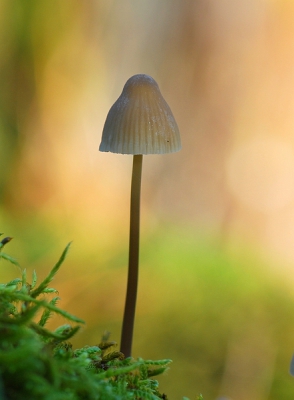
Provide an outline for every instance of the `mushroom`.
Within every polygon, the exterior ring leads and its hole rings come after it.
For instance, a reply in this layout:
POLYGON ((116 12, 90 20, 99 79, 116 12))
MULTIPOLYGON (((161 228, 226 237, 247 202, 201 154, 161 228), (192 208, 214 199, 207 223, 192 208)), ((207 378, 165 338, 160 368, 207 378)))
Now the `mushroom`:
POLYGON ((129 254, 127 289, 121 339, 121 352, 127 357, 131 356, 134 323, 138 280, 139 250, 140 210, 140 197, 143 154, 161 154, 175 152, 181 150, 181 141, 178 127, 171 110, 161 94, 158 85, 152 77, 143 74, 139 74, 131 77, 126 83, 120 96, 111 108, 107 116, 103 130, 99 151, 133 155, 133 164, 131 188, 130 221, 129 254))

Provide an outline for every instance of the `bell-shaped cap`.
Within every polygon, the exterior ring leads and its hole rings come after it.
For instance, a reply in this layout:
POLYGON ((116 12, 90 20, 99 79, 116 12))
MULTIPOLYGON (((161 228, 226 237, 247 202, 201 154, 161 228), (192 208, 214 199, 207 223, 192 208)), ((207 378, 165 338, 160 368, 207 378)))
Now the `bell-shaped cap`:
POLYGON ((147 75, 139 74, 131 77, 126 83, 120 96, 111 108, 106 118, 99 150, 103 152, 109 152, 125 154, 159 154, 175 152, 181 150, 181 141, 178 127, 170 108, 162 96, 158 86, 154 79, 147 75))

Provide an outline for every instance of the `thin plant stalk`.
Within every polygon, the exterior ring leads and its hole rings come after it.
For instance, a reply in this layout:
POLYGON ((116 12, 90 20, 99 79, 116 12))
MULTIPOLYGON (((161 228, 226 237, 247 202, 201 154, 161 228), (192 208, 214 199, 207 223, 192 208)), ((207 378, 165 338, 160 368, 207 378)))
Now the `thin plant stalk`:
POLYGON ((129 256, 128 274, 127 285, 127 290, 124 313, 121 340, 121 352, 127 357, 131 356, 134 325, 137 293, 138 281, 139 257, 139 244, 140 222, 140 203, 141 181, 143 155, 133 155, 133 167, 132 174, 131 193, 130 218, 129 256))

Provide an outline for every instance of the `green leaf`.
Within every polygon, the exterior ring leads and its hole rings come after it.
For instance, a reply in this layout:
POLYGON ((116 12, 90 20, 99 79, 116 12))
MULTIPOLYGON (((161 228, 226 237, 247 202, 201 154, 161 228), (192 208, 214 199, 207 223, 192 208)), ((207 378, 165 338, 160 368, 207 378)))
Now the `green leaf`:
POLYGON ((55 275, 59 269, 63 262, 68 252, 71 242, 66 246, 66 247, 57 263, 55 265, 49 274, 38 287, 31 292, 31 296, 33 297, 37 297, 40 294, 46 289, 48 285, 53 279, 55 275))
POLYGON ((66 318, 72 321, 79 323, 83 323, 85 322, 81 319, 65 311, 58 308, 47 302, 43 300, 43 301, 38 300, 26 294, 24 294, 20 292, 15 292, 13 295, 16 299, 21 300, 25 302, 32 302, 36 304, 46 308, 56 313, 61 315, 66 318))
POLYGON ((140 358, 138 358, 138 361, 140 361, 144 362, 145 365, 150 365, 161 366, 170 364, 172 361, 171 359, 155 360, 144 360, 140 358))
POLYGON ((22 285, 23 287, 26 286, 27 280, 27 276, 26 269, 24 269, 22 273, 22 285))
MULTIPOLYGON (((40 321, 39 320, 38 325, 42 327, 45 326, 45 325, 52 314, 52 310, 46 308, 43 312, 41 316, 40 321)), ((55 297, 48 303, 54 306, 56 306, 57 301, 61 299, 59 297, 55 297)))
MULTIPOLYGON (((5 253, 1 252, 0 253, 0 259, 2 258, 19 267, 20 267, 19 262, 18 264, 17 260, 10 256, 5 253)), ((0 247, 1 249, 1 245, 0 247)))
POLYGON ((44 289, 42 293, 58 293, 58 291, 56 289, 52 288, 47 288, 45 289, 44 289))
POLYGON ((19 278, 17 278, 9 282, 4 286, 8 287, 11 286, 16 286, 23 281, 19 278))
POLYGON ((59 332, 53 332, 44 328, 36 323, 32 322, 29 326, 35 331, 42 336, 46 338, 52 338, 58 341, 64 341, 69 339, 77 333, 77 332, 80 328, 80 326, 72 327, 68 324, 67 329, 64 329, 59 332))
POLYGON ((35 270, 33 270, 32 279, 31 288, 32 290, 35 286, 37 281, 37 275, 35 270))
POLYGON ((134 370, 141 366, 143 364, 140 362, 136 362, 138 363, 134 363, 128 366, 124 366, 119 368, 114 369, 110 368, 106 371, 98 374, 96 375, 98 379, 104 379, 110 377, 114 377, 120 375, 125 374, 134 370))

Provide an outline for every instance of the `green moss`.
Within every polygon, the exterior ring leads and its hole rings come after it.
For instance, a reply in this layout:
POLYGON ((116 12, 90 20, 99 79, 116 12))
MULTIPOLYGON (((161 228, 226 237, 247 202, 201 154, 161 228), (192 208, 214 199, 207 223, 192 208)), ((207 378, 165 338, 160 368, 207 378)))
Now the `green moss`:
MULTIPOLYGON (((112 400, 129 399, 146 399, 150 400, 167 399, 166 395, 160 393, 154 376, 163 373, 172 361, 168 359, 155 361, 149 360, 125 358, 123 354, 115 350, 116 343, 109 340, 109 335, 105 334, 98 346, 85 346, 79 349, 74 349, 69 340, 79 329, 83 321, 71 314, 57 307, 58 295, 49 301, 44 298, 57 290, 48 287, 66 257, 70 245, 67 245, 60 258, 46 278, 38 286, 36 273, 34 271, 31 282, 27 281, 26 270, 22 271, 22 276, 5 284, 0 284, 0 398, 4 400, 83 400, 108 399, 112 400), (54 314, 59 314, 68 320, 67 324, 61 326, 54 331, 44 328, 48 320, 54 314)), ((1 257, 5 260, 16 264, 16 260, 1 251, 1 257)))

